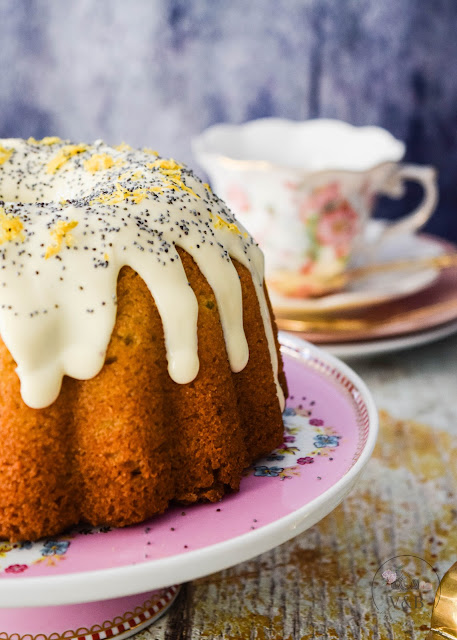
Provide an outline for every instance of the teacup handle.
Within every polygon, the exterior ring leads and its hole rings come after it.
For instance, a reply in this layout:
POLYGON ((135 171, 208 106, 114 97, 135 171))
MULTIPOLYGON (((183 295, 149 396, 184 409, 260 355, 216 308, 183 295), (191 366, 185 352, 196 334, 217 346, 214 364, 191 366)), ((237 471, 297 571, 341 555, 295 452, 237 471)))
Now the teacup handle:
POLYGON ((435 209, 438 200, 437 173, 435 167, 409 164, 399 166, 382 186, 380 192, 381 193, 396 199, 400 198, 404 195, 405 189, 405 182, 410 181, 414 181, 418 182, 422 185, 424 192, 422 202, 409 214, 399 220, 388 225, 385 230, 381 235, 381 239, 394 234, 413 232, 424 226, 431 216, 435 209))

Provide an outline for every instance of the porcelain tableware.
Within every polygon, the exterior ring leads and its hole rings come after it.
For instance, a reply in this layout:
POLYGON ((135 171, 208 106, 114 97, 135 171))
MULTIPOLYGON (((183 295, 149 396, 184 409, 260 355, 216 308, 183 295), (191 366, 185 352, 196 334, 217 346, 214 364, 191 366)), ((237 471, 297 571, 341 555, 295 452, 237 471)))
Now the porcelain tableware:
POLYGON ((417 230, 425 224, 435 209, 437 198, 436 171, 432 167, 401 163, 406 146, 381 127, 356 127, 338 120, 320 119, 298 122, 277 118, 265 118, 239 125, 221 124, 212 126, 195 139, 193 147, 197 160, 209 175, 213 188, 227 203, 259 243, 265 253, 267 277, 270 287, 283 296, 300 298, 322 294, 327 280, 345 271, 355 255, 361 251, 369 252, 387 236, 417 230), (403 196, 405 184, 409 180, 419 182, 424 190, 423 200, 416 209, 367 242, 364 233, 378 195, 383 194, 396 198, 403 196))

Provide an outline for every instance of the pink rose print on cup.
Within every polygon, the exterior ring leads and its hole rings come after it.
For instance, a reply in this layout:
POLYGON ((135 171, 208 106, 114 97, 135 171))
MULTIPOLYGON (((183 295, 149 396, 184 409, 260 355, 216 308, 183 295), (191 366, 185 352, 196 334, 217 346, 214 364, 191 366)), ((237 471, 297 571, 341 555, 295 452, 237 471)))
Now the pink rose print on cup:
POLYGON ((354 237, 358 234, 359 228, 359 219, 357 214, 350 206, 347 202, 343 202, 335 209, 324 214, 320 219, 318 223, 316 235, 320 244, 333 247, 339 257, 343 257, 347 255, 351 248, 354 237))
POLYGON ((313 190, 310 194, 308 193, 302 200, 299 205, 299 213, 300 219, 306 222, 311 215, 318 213, 327 208, 341 198, 340 186, 336 181, 324 186, 313 190))

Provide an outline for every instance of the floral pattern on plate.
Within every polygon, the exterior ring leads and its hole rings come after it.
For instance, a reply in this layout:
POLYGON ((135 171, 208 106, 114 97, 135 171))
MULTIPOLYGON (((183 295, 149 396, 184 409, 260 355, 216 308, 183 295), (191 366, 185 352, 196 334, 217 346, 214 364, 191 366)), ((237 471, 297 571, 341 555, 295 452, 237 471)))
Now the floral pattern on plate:
POLYGON ((35 542, 27 541, 14 543, 4 542, 0 542, 0 574, 21 574, 25 572, 33 566, 40 565, 44 565, 49 568, 56 567, 67 558, 68 553, 71 549, 72 541, 82 535, 93 535, 101 533, 107 533, 112 530, 111 527, 101 527, 89 528, 88 525, 74 528, 71 532, 52 538, 45 539, 35 542))
POLYGON ((333 456, 336 451, 342 437, 334 426, 324 424, 324 419, 312 417, 312 411, 300 407, 287 407, 283 415, 285 431, 282 446, 276 449, 269 455, 259 461, 248 470, 248 475, 253 475, 257 477, 273 477, 282 480, 291 479, 305 471, 305 466, 314 463, 316 457, 328 457, 329 461, 333 461, 333 456))
POLYGON ((35 565, 43 563, 50 567, 54 566, 64 560, 71 544, 70 538, 74 536, 70 535, 66 536, 60 536, 59 539, 48 539, 34 543, 28 541, 16 543, 9 543, 5 542, 0 544, 0 572, 4 572, 7 574, 20 574, 28 570, 31 565, 35 565))

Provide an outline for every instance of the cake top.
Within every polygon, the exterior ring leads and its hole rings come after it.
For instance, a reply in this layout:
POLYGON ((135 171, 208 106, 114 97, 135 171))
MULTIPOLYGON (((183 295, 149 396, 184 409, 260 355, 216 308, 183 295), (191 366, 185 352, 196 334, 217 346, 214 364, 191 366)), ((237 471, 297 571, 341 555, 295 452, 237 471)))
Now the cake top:
MULTIPOLYGON (((248 348, 243 328, 241 288, 232 257, 250 270, 256 288, 276 378, 278 366, 273 332, 263 289, 263 255, 253 239, 236 220, 221 200, 186 167, 149 149, 135 150, 125 144, 112 148, 100 140, 92 144, 73 144, 55 137, 40 140, 0 139, 0 334, 16 363, 24 402, 35 409, 49 406, 58 396, 64 374, 81 380, 94 377, 102 368, 116 317, 116 288, 119 270, 127 264, 142 277, 154 298, 163 323, 169 374, 178 383, 189 383, 198 373, 197 300, 189 284, 176 247, 180 247, 190 254, 213 289, 217 302, 232 371, 241 371, 248 361, 248 348)), ((279 399, 283 402, 282 392, 276 379, 279 399)))

